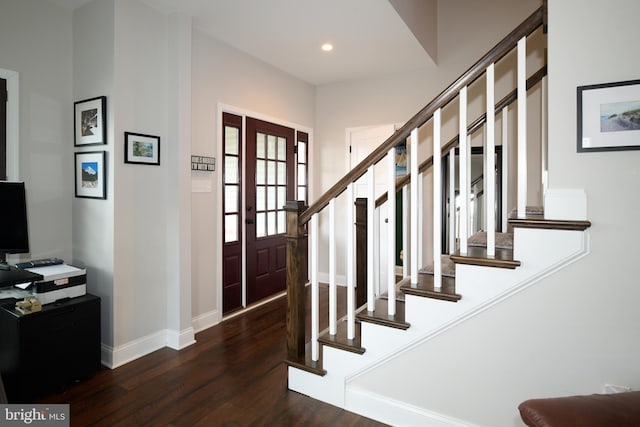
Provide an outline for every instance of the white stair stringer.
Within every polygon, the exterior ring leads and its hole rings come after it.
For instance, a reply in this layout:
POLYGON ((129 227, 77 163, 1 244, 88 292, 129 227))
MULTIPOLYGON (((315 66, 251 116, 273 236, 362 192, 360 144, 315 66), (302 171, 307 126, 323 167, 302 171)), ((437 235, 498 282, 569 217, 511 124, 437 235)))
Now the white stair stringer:
POLYGON ((456 292, 463 296, 457 303, 407 295, 405 305, 405 320, 412 325, 407 331, 362 322, 361 342, 366 351, 361 355, 323 346, 323 367, 328 374, 322 377, 292 367, 288 368, 289 388, 317 399, 385 423, 397 425, 468 425, 454 418, 394 402, 379 416, 380 401, 388 398, 373 390, 364 390, 352 383, 360 376, 383 365, 390 360, 433 338, 459 323, 472 320, 474 316, 589 253, 589 232, 585 231, 515 228, 514 233, 514 259, 521 262, 521 266, 515 269, 508 269, 458 264, 456 268, 456 292), (408 419, 420 421, 406 423, 408 419))

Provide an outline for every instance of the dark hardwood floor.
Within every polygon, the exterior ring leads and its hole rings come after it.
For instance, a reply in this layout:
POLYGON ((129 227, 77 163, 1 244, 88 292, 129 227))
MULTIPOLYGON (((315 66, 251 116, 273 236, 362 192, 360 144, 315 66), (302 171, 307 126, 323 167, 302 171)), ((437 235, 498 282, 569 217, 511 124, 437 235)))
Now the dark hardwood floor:
MULTIPOLYGON (((286 366, 283 362, 286 354, 286 298, 281 298, 229 319, 196 335, 197 343, 181 351, 164 348, 113 370, 103 369, 89 379, 71 386, 65 392, 44 397, 38 403, 70 403, 71 426, 384 426, 382 424, 288 390, 286 366)), ((320 299, 326 304, 327 292, 323 286, 320 299)), ((321 319, 321 328, 326 326, 327 320, 321 319)))

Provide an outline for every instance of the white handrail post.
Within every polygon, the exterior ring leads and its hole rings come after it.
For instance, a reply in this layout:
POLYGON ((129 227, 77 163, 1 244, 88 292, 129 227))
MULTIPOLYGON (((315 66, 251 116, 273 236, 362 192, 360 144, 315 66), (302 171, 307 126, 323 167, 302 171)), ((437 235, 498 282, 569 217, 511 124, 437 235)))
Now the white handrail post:
POLYGON ((388 274, 387 281, 388 305, 388 315, 395 315, 396 308, 395 287, 395 247, 396 235, 395 231, 396 223, 396 173, 395 146, 388 151, 387 160, 387 169, 388 173, 387 188, 387 215, 388 219, 387 228, 387 237, 388 241, 387 246, 387 270, 388 274))
POLYGON ((368 168, 367 177, 368 191, 367 202, 367 311, 374 311, 375 303, 375 298, 374 275, 376 270, 375 266, 377 265, 374 254, 375 254, 375 235, 374 230, 376 225, 375 218, 375 166, 373 165, 368 168))
POLYGON ((354 184, 350 183, 347 187, 346 195, 347 199, 347 216, 346 220, 347 224, 347 275, 347 338, 352 340, 355 336, 355 261, 354 228, 355 217, 354 216, 354 184))
POLYGON ((517 196, 517 216, 522 217, 526 216, 527 189, 527 158, 526 154, 527 146, 527 131, 526 127, 527 107, 526 80, 526 37, 522 37, 517 44, 517 84, 518 130, 518 148, 517 155, 518 163, 517 196))
POLYGON ((486 150, 485 154, 486 164, 485 189, 485 210, 487 241, 487 256, 491 257, 495 257, 495 220, 496 216, 495 209, 495 90, 494 65, 493 63, 488 66, 486 73, 486 150))
POLYGON ((434 134, 433 139, 433 257, 434 267, 433 284, 435 290, 441 288, 442 281, 441 270, 442 240, 441 207, 442 207, 441 168, 441 109, 437 109, 434 113, 433 120, 433 130, 434 134))
POLYGON ((318 214, 314 214, 311 219, 310 229, 311 263, 311 332, 312 354, 312 361, 318 361, 319 357, 319 345, 318 341, 319 329, 319 291, 318 268, 318 214))
POLYGON ((509 189, 508 185, 509 183, 508 176, 509 178, 508 158, 509 154, 508 131, 508 108, 506 105, 502 110, 502 184, 502 232, 507 232, 508 218, 508 195, 509 189))
POLYGON ((337 294, 336 271, 336 237, 335 214, 335 199, 331 199, 329 203, 329 332, 331 335, 335 335, 337 330, 337 294))
POLYGON ((411 191, 410 195, 411 201, 410 203, 411 207, 410 219, 411 225, 411 247, 410 252, 411 284, 418 284, 418 271, 419 267, 418 258, 418 245, 419 237, 417 232, 418 228, 419 184, 420 177, 418 171, 418 129, 416 128, 411 131, 410 142, 410 161, 411 191))
POLYGON ((467 241, 468 237, 468 225, 469 221, 468 216, 469 192, 468 171, 468 149, 467 126, 467 88, 466 86, 460 90, 459 99, 459 167, 460 171, 459 188, 460 211, 459 216, 459 253, 465 255, 468 251, 467 241))

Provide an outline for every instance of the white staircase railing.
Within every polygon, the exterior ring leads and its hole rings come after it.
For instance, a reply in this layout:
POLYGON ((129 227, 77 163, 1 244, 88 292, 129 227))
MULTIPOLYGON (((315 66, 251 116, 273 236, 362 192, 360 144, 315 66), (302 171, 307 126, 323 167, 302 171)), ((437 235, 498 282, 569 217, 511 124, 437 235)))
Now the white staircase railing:
MULTIPOLYGON (((495 256, 496 209, 495 150, 496 143, 495 118, 497 113, 502 114, 501 143, 503 152, 502 231, 506 229, 506 211, 508 204, 508 112, 507 106, 515 97, 518 103, 517 128, 517 216, 524 217, 527 195, 527 140, 527 109, 526 38, 543 25, 541 8, 500 43, 365 159, 307 210, 298 203, 288 202, 287 235, 288 289, 304 287, 306 280, 305 268, 306 262, 304 225, 308 223, 311 290, 311 361, 319 361, 318 267, 320 257, 329 257, 329 335, 334 337, 338 334, 337 289, 337 258, 344 258, 347 292, 346 339, 353 342, 355 336, 356 310, 366 302, 366 310, 374 313, 377 291, 372 280, 380 273, 381 260, 386 259, 387 316, 396 316, 396 192, 399 187, 396 175, 396 146, 409 138, 409 179, 403 182, 404 205, 410 205, 408 232, 410 243, 403 246, 404 275, 409 277, 412 285, 419 283, 419 269, 424 266, 423 225, 422 210, 431 204, 431 226, 433 235, 430 262, 433 266, 433 287, 437 292, 442 286, 442 210, 443 200, 442 153, 449 153, 449 216, 449 252, 465 255, 469 252, 470 190, 470 170, 471 134, 482 128, 484 136, 484 177, 485 229, 487 233, 487 257, 495 256), (366 261, 367 283, 356 283, 356 245, 364 244, 355 239, 354 182, 367 175, 367 242, 366 261), (514 48, 517 53, 517 82, 516 95, 506 97, 497 105, 504 104, 497 109, 495 101, 495 65, 514 48), (376 221, 375 166, 382 167, 386 157, 386 242, 376 242, 376 221), (484 119, 468 124, 469 86, 483 80, 486 86, 484 119), (442 110, 457 99, 458 103, 458 134, 443 146, 442 110), (419 165, 420 130, 432 126, 431 158, 419 165), (425 201, 423 197, 423 182, 428 172, 433 180, 432 199, 425 201), (458 174, 459 188, 459 219, 456 226, 454 168, 458 174), (340 197, 346 208, 344 222, 336 219, 336 200, 340 197), (328 206, 328 231, 320 232, 319 214, 328 206), (367 286, 366 301, 356 301, 356 286, 367 286), (319 253, 319 242, 322 235, 328 236, 328 253, 319 253), (343 232, 346 243, 343 253, 338 253, 337 239, 343 232), (459 143, 459 163, 457 167, 454 158, 456 143, 459 143)), ((300 360, 304 355, 304 345, 298 341, 304 336, 304 324, 299 313, 305 307, 300 289, 296 289, 288 301, 299 306, 289 308, 288 327, 288 356, 290 360, 300 360)))

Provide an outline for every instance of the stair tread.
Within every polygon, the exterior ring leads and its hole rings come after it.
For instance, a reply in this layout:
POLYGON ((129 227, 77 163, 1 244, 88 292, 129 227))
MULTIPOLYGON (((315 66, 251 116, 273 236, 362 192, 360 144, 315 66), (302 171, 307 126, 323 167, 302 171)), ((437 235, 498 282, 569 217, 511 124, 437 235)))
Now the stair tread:
POLYGON ((321 376, 326 376, 327 371, 323 369, 322 364, 322 353, 320 349, 320 356, 318 361, 313 361, 312 358, 311 344, 312 343, 308 342, 305 347, 305 356, 296 359, 288 358, 284 361, 286 365, 312 373, 321 376))
POLYGON ((403 301, 396 301, 396 310, 395 315, 391 316, 388 313, 388 300, 384 299, 378 299, 375 303, 374 311, 373 312, 366 310, 366 309, 357 314, 356 319, 362 322, 367 322, 399 329, 407 330, 411 325, 405 321, 405 305, 403 301))
POLYGON ((359 354, 363 354, 365 350, 361 345, 361 326, 357 321, 355 324, 354 339, 347 339, 348 325, 346 320, 342 320, 337 323, 336 328, 336 335, 331 335, 328 331, 320 336, 318 340, 321 344, 347 351, 359 354))
POLYGON ((499 248, 495 248, 495 256, 491 257, 487 256, 487 249, 483 247, 468 247, 467 253, 465 254, 456 253, 451 255, 452 261, 456 263, 465 264, 513 269, 521 265, 520 261, 514 260, 513 255, 513 250, 509 249, 499 248))
POLYGON ((442 276, 442 282, 439 290, 434 288, 434 276, 431 274, 418 274, 418 283, 414 284, 410 284, 410 279, 404 281, 400 286, 400 290, 406 294, 455 302, 459 301, 463 297, 455 292, 455 278, 452 277, 442 276))

